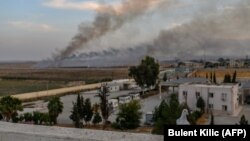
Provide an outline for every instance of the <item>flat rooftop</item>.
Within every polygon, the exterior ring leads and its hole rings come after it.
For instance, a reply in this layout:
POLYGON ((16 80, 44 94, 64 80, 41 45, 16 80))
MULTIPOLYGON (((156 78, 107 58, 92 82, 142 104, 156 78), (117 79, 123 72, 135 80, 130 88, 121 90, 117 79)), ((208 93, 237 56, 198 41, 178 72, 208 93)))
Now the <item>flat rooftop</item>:
POLYGON ((238 84, 234 83, 228 83, 216 84, 218 85, 214 84, 198 84, 186 83, 181 85, 185 86, 186 85, 198 87, 211 88, 231 88, 235 86, 236 85, 238 84))

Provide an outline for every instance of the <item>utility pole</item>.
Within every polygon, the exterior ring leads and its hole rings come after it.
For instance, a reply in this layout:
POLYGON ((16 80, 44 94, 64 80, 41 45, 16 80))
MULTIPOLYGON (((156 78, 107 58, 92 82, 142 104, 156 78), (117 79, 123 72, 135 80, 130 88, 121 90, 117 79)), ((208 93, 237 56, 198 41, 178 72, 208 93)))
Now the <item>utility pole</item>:
POLYGON ((47 92, 47 96, 48 94, 48 85, 49 81, 47 81, 46 86, 47 92))

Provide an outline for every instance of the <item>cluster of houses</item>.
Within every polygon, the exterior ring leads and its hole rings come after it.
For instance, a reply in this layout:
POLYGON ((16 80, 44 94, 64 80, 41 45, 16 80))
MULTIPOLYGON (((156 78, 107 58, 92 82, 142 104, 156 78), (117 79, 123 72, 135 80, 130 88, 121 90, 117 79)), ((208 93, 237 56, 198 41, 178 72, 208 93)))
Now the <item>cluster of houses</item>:
POLYGON ((165 61, 167 60, 161 61, 161 63, 162 65, 166 67, 178 68, 182 69, 195 68, 213 68, 222 67, 239 68, 249 68, 250 66, 250 59, 247 55, 245 58, 230 58, 232 59, 226 58, 220 58, 216 60, 208 60, 210 59, 204 60, 197 60, 183 61, 176 59, 177 60, 165 61))

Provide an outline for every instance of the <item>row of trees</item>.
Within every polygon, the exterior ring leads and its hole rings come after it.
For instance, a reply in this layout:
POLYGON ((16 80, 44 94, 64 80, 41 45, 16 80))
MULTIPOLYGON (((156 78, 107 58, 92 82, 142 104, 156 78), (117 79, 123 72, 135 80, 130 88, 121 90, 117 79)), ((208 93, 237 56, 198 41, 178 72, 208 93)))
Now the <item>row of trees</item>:
POLYGON ((92 119, 92 118, 94 114, 93 124, 97 124, 101 122, 102 120, 101 116, 100 115, 98 105, 95 105, 92 107, 90 99, 83 100, 85 99, 79 94, 78 95, 76 101, 77 102, 73 102, 73 107, 71 112, 70 119, 73 121, 76 128, 82 128, 84 124, 87 125, 92 119))
MULTIPOLYGON (((92 106, 90 99, 86 99, 86 100, 81 96, 78 94, 76 101, 77 102, 73 102, 73 107, 71 113, 70 118, 73 122, 76 128, 81 128, 85 126, 83 125, 88 125, 92 122, 94 125, 98 124, 103 121, 104 128, 108 122, 108 118, 113 110, 107 101, 108 91, 107 87, 105 85, 101 87, 101 88, 98 95, 97 95, 100 99, 100 104, 95 104, 92 106)), ((118 111, 117 117, 115 122, 111 124, 114 128, 123 129, 132 129, 138 127, 140 124, 140 120, 142 116, 142 113, 140 112, 141 106, 139 102, 140 101, 134 101, 134 100, 129 103, 120 105, 118 111)))
POLYGON ((7 122, 11 121, 16 122, 21 121, 19 122, 26 121, 24 122, 32 121, 36 124, 42 124, 43 122, 47 124, 48 123, 52 124, 57 124, 57 118, 59 115, 63 110, 63 103, 61 102, 59 97, 54 97, 50 99, 47 106, 48 110, 48 113, 32 112, 34 113, 27 113, 19 115, 18 116, 18 111, 23 111, 22 101, 19 100, 19 99, 9 96, 5 96, 0 99, 0 111, 2 119, 7 121, 7 122))
POLYGON ((210 78, 209 78, 207 73, 206 75, 206 79, 210 79, 210 81, 215 84, 217 84, 217 82, 216 73, 214 72, 213 74, 211 71, 210 76, 210 78))
MULTIPOLYGON (((236 80, 237 76, 237 72, 236 71, 234 72, 232 78, 231 75, 229 73, 225 74, 224 78, 223 83, 236 83, 237 81, 236 80)), ((208 80, 209 78, 211 82, 215 84, 217 84, 217 82, 216 73, 214 72, 213 74, 211 71, 210 76, 207 74, 206 73, 206 77, 208 80)), ((196 74, 195 75, 196 77, 196 74)))
POLYGON ((237 74, 236 70, 233 74, 233 75, 232 79, 230 74, 225 74, 224 79, 224 81, 222 82, 227 83, 236 83, 237 74))

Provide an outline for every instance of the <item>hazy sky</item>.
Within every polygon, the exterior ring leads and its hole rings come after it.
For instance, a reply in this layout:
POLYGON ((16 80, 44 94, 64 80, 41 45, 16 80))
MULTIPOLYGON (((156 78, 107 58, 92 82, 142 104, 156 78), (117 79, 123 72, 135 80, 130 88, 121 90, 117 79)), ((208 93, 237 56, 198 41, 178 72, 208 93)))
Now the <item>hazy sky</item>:
POLYGON ((55 52, 56 49, 60 49, 65 47, 71 39, 76 32, 79 24, 84 21, 88 22, 94 17, 94 13, 91 8, 93 7, 88 0, 21 0, 1 0, 0 3, 0 61, 11 60, 38 60, 45 59, 51 56, 52 52, 55 52))
MULTIPOLYGON (((64 49, 71 41, 72 37, 79 33, 78 26, 82 23, 90 24, 95 18, 96 12, 104 4, 110 4, 115 5, 122 0, 0 0, 0 61, 15 60, 40 60, 50 58, 53 52, 64 49)), ((231 4, 242 0, 156 0, 159 1, 168 1, 175 2, 172 7, 165 8, 163 5, 162 12, 155 13, 153 12, 134 20, 132 24, 128 23, 124 25, 121 29, 101 39, 101 44, 95 44, 85 50, 89 49, 96 50, 101 46, 105 49, 112 45, 120 48, 128 43, 134 46, 153 39, 158 36, 159 32, 163 29, 167 29, 172 27, 176 27, 194 17, 205 17, 206 15, 213 14, 214 10, 210 10, 215 6, 217 11, 232 9, 231 4), (113 42, 109 39, 114 39, 118 42, 113 42), (202 16, 195 14, 202 13, 202 16), (125 36, 129 41, 123 39, 125 39, 125 36)))

